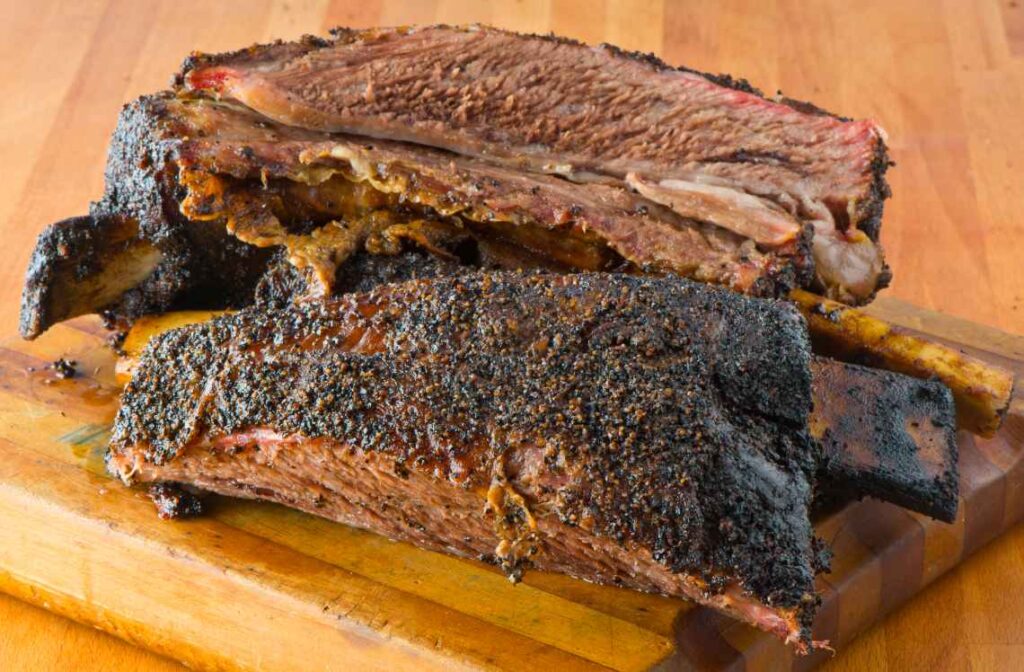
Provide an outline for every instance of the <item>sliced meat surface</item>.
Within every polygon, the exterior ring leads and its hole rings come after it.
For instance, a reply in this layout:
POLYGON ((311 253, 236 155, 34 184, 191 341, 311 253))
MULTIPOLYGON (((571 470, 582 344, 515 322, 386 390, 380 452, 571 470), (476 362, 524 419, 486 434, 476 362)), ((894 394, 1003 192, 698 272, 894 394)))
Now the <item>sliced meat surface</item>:
POLYGON ((813 225, 821 239, 815 249, 818 283, 834 298, 856 302, 868 300, 889 277, 876 242, 887 185, 883 177, 888 164, 883 131, 871 121, 849 121, 785 98, 769 100, 743 82, 668 66, 652 56, 631 54, 607 45, 592 47, 564 38, 524 35, 482 26, 430 26, 389 29, 337 30, 329 41, 310 37, 296 43, 276 43, 218 55, 196 54, 185 63, 178 81, 184 90, 206 92, 242 103, 265 116, 290 126, 410 142, 439 148, 519 170, 560 175, 579 182, 622 180, 648 185, 646 195, 687 217, 699 211, 714 224, 736 232, 736 224, 755 241, 771 241, 796 235, 802 223, 813 225), (723 199, 750 216, 737 218, 721 208, 723 199), (789 218, 763 216, 773 206, 789 213, 789 218), (717 211, 706 206, 708 190, 716 190, 717 211), (699 208, 692 207, 698 184, 705 203, 699 208))
POLYGON ((611 274, 539 275, 479 274, 413 282, 337 299, 302 302, 281 310, 254 310, 164 333, 149 346, 123 395, 107 462, 125 480, 184 482, 226 494, 272 500, 438 550, 491 559, 514 578, 531 566, 698 600, 807 647, 816 603, 813 578, 823 559, 806 514, 818 457, 805 429, 811 404, 808 342, 803 322, 791 307, 677 279, 637 278, 611 274))
MULTIPOLYGON (((652 271, 673 272, 747 292, 777 294, 796 282, 796 275, 807 267, 807 240, 799 230, 784 239, 775 239, 774 254, 762 253, 744 237, 674 212, 622 188, 600 184, 581 185, 545 175, 531 174, 420 147, 337 135, 326 138, 321 134, 270 124, 251 112, 214 102, 167 100, 165 109, 182 126, 173 132, 182 139, 179 163, 187 169, 251 179, 267 175, 315 185, 326 185, 334 176, 371 187, 394 198, 389 203, 421 206, 441 216, 455 216, 488 227, 495 226, 506 236, 510 227, 524 227, 518 242, 540 254, 557 253, 557 240, 529 241, 531 229, 556 230, 563 239, 601 242, 629 262, 652 271)), ((583 270, 608 270, 587 267, 587 261, 571 255, 562 262, 583 270)))

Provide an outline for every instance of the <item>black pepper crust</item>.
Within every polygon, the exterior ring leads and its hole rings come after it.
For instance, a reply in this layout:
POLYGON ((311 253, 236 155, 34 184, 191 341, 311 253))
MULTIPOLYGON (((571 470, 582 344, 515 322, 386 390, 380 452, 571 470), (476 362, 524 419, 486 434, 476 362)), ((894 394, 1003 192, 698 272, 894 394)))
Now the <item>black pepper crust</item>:
POLYGON ((179 121, 169 114, 165 103, 170 94, 140 97, 123 108, 111 142, 105 174, 106 193, 89 210, 93 218, 117 216, 130 218, 138 223, 139 237, 160 248, 163 253, 163 261, 155 273, 138 287, 125 294, 110 310, 124 324, 143 314, 164 311, 183 305, 192 308, 236 307, 251 302, 253 288, 272 254, 272 250, 260 249, 240 242, 218 226, 204 226, 189 222, 180 212, 179 204, 184 192, 178 181, 179 121))
POLYGON ((805 430, 811 403, 808 341, 804 320, 786 303, 752 299, 685 280, 609 275, 478 274, 409 283, 330 301, 298 304, 283 310, 249 310, 208 323, 167 332, 152 343, 124 394, 110 448, 113 453, 141 449, 147 462, 166 464, 192 442, 263 427, 311 438, 325 437, 392 458, 398 475, 416 469, 437 479, 439 487, 486 487, 499 456, 514 461, 519 450, 544 448, 546 476, 558 484, 547 503, 565 524, 592 519, 594 532, 628 548, 643 547, 673 572, 693 572, 720 586, 722 575, 739 580, 747 591, 774 607, 796 609, 808 637, 816 602, 812 580, 821 555, 813 539, 807 508, 818 455, 805 430))

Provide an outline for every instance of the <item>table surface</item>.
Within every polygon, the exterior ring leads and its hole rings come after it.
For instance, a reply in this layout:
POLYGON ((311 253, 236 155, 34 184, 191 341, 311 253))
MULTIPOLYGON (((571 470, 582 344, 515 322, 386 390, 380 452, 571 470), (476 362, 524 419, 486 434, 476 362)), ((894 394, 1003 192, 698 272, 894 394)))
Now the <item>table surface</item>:
MULTIPOLYGON (((473 0, 243 0, 216 3, 205 0, 51 0, 26 3, 4 0, 0 30, 0 138, 0 243, 11 263, 0 266, 0 336, 14 333, 23 271, 37 232, 48 222, 85 211, 89 200, 100 195, 107 142, 121 104, 140 94, 162 88, 189 50, 219 51, 265 40, 322 32, 330 27, 480 21, 518 30, 559 33, 591 42, 608 41, 629 49, 653 51, 670 63, 741 76, 766 91, 779 90, 849 116, 875 118, 887 129, 896 168, 889 174, 895 197, 888 203, 882 237, 895 277, 889 295, 1012 332, 1024 334, 1024 179, 1024 0, 815 0, 738 0, 720 1, 530 0, 484 3, 473 0)), ((1024 526, 1017 527, 838 654, 827 670, 912 670, 1008 669, 1024 667, 1024 526)), ((175 670, 179 666, 101 633, 0 595, 0 669, 175 670)))

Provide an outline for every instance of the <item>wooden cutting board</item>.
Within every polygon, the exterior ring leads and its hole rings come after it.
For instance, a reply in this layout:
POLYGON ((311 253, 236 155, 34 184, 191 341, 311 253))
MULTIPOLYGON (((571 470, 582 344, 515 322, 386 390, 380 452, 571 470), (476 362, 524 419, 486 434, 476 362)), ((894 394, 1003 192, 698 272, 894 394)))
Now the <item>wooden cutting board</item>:
MULTIPOLYGON (((161 522, 144 492, 125 488, 104 474, 102 457, 117 399, 112 357, 98 322, 90 317, 59 326, 35 342, 8 340, 0 349, 0 589, 194 666, 217 669, 345 669, 356 664, 379 669, 472 668, 531 669, 806 669, 826 658, 825 651, 799 660, 773 638, 708 610, 679 601, 535 572, 515 587, 491 567, 422 550, 274 505, 215 498, 205 518, 184 522, 161 522), (60 381, 46 365, 61 356, 76 360, 80 377, 60 381)), ((818 581, 824 600, 814 635, 840 647, 1024 516, 1024 401, 1017 397, 1002 431, 990 441, 961 434, 962 501, 958 520, 949 526, 880 502, 857 502, 817 523, 818 534, 830 541, 834 550, 833 572, 818 581)), ((1024 338, 915 308, 899 301, 880 299, 868 311, 1019 371, 1024 370, 1024 338)))

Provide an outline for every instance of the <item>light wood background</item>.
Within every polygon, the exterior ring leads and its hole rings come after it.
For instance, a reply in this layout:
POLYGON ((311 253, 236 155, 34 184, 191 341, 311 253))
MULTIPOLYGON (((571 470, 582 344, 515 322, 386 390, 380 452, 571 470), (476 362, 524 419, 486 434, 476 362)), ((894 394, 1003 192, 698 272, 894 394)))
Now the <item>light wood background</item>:
MULTIPOLYGON (((0 247, 0 336, 14 333, 22 273, 37 232, 49 221, 85 212, 88 201, 101 193, 106 144, 122 102, 162 87, 190 49, 221 50, 278 37, 288 38, 338 25, 361 26, 409 23, 482 21, 518 30, 547 31, 657 53, 670 63, 742 76, 766 91, 780 90, 850 116, 877 118, 888 131, 897 168, 890 174, 895 196, 887 210, 882 236, 896 277, 890 295, 1016 333, 1024 333, 1024 67, 1024 0, 745 0, 717 1, 533 0, 487 3, 474 0, 310 0, 213 2, 209 0, 98 0, 61 2, 2 0, 0 6, 0 247)), ((830 670, 902 670, 1024 669, 1024 528, 1018 527, 843 651, 826 667, 830 670)), ((0 596, 0 670, 173 670, 177 665, 5 596, 0 596)))

